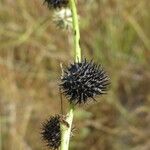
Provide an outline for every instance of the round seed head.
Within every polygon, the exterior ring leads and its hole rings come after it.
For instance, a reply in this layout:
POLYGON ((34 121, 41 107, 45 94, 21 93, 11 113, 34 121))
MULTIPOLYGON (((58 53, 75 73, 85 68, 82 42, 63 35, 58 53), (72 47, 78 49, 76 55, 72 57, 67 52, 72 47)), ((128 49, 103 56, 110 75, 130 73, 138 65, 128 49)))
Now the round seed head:
POLYGON ((103 94, 107 92, 109 84, 110 84, 109 80, 110 80, 108 76, 104 70, 98 65, 96 65, 93 61, 87 62, 86 59, 79 62, 75 62, 68 67, 67 67, 62 76, 60 86, 63 91, 63 92, 67 97, 69 99, 70 103, 78 104, 85 103, 91 99, 88 98, 91 98, 95 100, 94 98, 95 96, 103 94))
POLYGON ((42 131, 41 132, 42 138, 45 142, 48 147, 54 150, 59 148, 61 142, 61 138, 60 123, 60 115, 58 115, 50 117, 47 121, 43 123, 42 127, 42 131))
POLYGON ((69 2, 69 0, 45 0, 44 3, 47 3, 48 7, 51 8, 57 9, 58 8, 67 7, 67 6, 69 2))

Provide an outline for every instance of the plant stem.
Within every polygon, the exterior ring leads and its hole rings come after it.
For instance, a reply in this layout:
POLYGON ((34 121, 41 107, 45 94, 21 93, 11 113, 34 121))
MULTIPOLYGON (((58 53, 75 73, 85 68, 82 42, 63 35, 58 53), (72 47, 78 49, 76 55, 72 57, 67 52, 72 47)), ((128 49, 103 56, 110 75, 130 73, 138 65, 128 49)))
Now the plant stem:
POLYGON ((80 35, 79 24, 77 10, 75 0, 69 0, 70 7, 72 12, 72 16, 73 30, 74 45, 74 57, 76 62, 80 62, 81 60, 81 55, 80 40, 80 35))
POLYGON ((61 124, 61 150, 68 150, 69 148, 69 144, 71 133, 71 129, 73 118, 74 108, 75 107, 71 106, 69 112, 68 111, 66 121, 69 125, 69 126, 68 128, 65 124, 61 124))
MULTIPOLYGON (((74 50, 74 56, 75 62, 80 62, 81 60, 81 56, 80 39, 80 35, 79 24, 77 10, 75 0, 69 0, 70 10, 71 8, 72 13, 72 17, 73 31, 74 47, 73 46, 74 50)), ((72 104, 70 104, 69 112, 67 114, 66 122, 69 124, 69 127, 65 126, 67 125, 61 124, 61 145, 60 149, 63 150, 68 150, 69 146, 69 144, 71 133, 71 129, 73 120, 74 110, 74 105, 72 104)))

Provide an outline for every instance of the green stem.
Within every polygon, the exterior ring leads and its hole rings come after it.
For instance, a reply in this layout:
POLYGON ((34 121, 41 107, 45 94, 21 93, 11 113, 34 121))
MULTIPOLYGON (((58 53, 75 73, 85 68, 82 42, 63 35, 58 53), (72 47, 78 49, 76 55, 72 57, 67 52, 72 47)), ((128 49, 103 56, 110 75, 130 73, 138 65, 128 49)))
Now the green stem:
MULTIPOLYGON (((80 35, 79 24, 77 10, 75 0, 69 0, 70 10, 71 8, 72 13, 72 17, 73 31, 74 47, 74 56, 75 62, 80 62, 81 60, 81 56, 80 39, 80 35)), ((61 124, 61 145, 60 149, 63 150, 68 150, 69 148, 69 144, 71 133, 71 129, 73 120, 74 110, 74 105, 71 105, 70 103, 70 108, 68 114, 67 112, 66 121, 69 125, 69 127, 65 126, 67 125, 61 124)))
POLYGON ((61 124, 61 150, 68 150, 69 148, 69 144, 71 133, 72 122, 73 120, 74 107, 72 106, 69 111, 66 117, 67 117, 66 120, 66 121, 69 125, 69 127, 64 124, 61 124))
POLYGON ((72 12, 72 18, 73 28, 73 32, 74 36, 73 34, 74 42, 74 57, 76 62, 80 62, 81 60, 81 55, 80 40, 80 34, 79 23, 77 11, 75 0, 69 0, 70 7, 72 12))

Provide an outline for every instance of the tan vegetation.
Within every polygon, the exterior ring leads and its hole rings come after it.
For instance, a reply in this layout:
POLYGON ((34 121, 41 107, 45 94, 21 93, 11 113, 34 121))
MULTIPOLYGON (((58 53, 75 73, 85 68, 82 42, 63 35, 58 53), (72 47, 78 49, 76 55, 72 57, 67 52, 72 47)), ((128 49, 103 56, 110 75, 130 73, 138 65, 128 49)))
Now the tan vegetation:
MULTIPOLYGON (((71 150, 78 150, 146 150, 150 149, 150 51, 150 5, 149 0, 79 0, 78 6, 80 15, 81 37, 81 46, 83 50, 83 56, 89 59, 93 58, 98 63, 102 64, 109 73, 111 78, 111 88, 107 95, 97 98, 98 103, 90 104, 84 107, 84 111, 79 109, 76 113, 74 136, 71 141, 71 150)), ((70 37, 68 32, 58 29, 52 21, 52 12, 42 5, 43 1, 35 0, 0 0, 0 130, 0 150, 39 150, 46 149, 40 138, 40 131, 41 123, 50 115, 60 112, 60 99, 58 87, 61 72, 60 63, 66 65, 73 60, 70 37)))

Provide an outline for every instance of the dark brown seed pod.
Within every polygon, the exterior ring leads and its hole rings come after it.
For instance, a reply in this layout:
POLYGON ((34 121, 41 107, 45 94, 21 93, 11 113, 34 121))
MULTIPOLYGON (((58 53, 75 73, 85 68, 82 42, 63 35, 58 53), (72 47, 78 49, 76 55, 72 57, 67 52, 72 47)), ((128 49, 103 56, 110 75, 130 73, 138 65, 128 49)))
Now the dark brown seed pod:
POLYGON ((91 98, 95 100, 94 98, 95 96, 103 94, 107 92, 109 84, 110 84, 110 80, 108 76, 101 66, 95 64, 93 61, 87 62, 86 59, 79 62, 75 62, 65 69, 64 74, 61 78, 61 82, 60 86, 63 92, 67 97, 68 98, 70 103, 78 104, 85 103, 91 98))
POLYGON ((46 0, 43 2, 48 4, 46 5, 51 9, 52 8, 57 9, 58 8, 67 7, 69 2, 69 0, 46 0))
POLYGON ((50 148, 54 150, 58 149, 60 147, 61 141, 61 133, 60 124, 62 124, 69 128, 69 124, 65 121, 66 117, 67 116, 59 115, 54 115, 56 116, 52 116, 42 124, 42 128, 41 133, 43 141, 45 141, 46 145, 50 148))
POLYGON ((48 147, 54 150, 58 149, 61 143, 61 138, 60 123, 60 115, 54 115, 56 116, 51 116, 49 119, 44 122, 42 126, 42 130, 41 132, 42 138, 45 142, 48 147))

